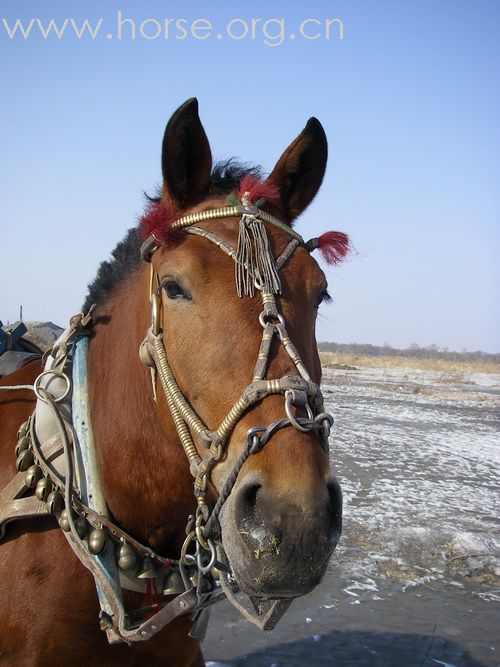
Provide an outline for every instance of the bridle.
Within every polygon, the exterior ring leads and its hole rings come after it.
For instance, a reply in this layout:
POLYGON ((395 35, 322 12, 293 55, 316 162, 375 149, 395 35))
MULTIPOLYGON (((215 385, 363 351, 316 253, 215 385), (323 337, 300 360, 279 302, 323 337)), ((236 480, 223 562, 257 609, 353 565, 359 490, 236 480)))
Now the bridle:
MULTIPOLYGON (((251 455, 261 450, 279 430, 290 427, 304 433, 315 431, 324 450, 328 452, 328 436, 334 419, 324 411, 320 388, 312 380, 287 332, 285 320, 279 312, 274 295, 281 292, 279 272, 300 245, 311 252, 321 239, 305 240, 290 227, 244 198, 241 205, 223 207, 184 216, 172 223, 171 228, 207 239, 234 260, 237 295, 253 297, 255 289, 261 293, 263 309, 258 318, 264 332, 252 379, 216 430, 209 430, 181 392, 166 356, 161 325, 162 310, 159 279, 151 263, 150 289, 151 324, 139 351, 142 361, 150 367, 154 399, 158 377, 194 480, 194 492, 197 502, 195 515, 189 518, 180 560, 163 558, 133 538, 111 521, 102 489, 93 440, 87 382, 87 366, 91 313, 73 317, 69 326, 46 354, 46 367, 32 385, 3 386, 0 390, 33 390, 38 398, 35 413, 19 428, 16 449, 17 474, 0 493, 0 540, 9 521, 55 515, 72 550, 94 577, 101 607, 100 622, 111 643, 145 641, 181 614, 195 614, 192 636, 201 636, 206 608, 226 595, 240 611, 264 629, 271 629, 287 608, 289 601, 275 601, 265 613, 250 613, 236 600, 230 566, 220 540, 219 513, 235 487, 242 466, 251 455), (273 395, 284 396, 284 416, 265 426, 255 426, 248 429, 242 450, 222 486, 212 511, 207 504, 207 486, 215 467, 224 458, 227 442, 247 409, 273 395), (162 603, 128 613, 123 606, 122 589, 141 591, 146 582, 159 582, 163 591, 162 603), (266 375, 272 342, 276 337, 297 368, 297 375, 266 379, 266 375), (240 216, 240 232, 237 249, 213 233, 195 225, 201 221, 240 216), (264 223, 274 226, 292 238, 277 260, 272 256, 264 223), (49 416, 56 435, 42 443, 38 431, 44 410, 49 416), (167 583, 177 575, 183 584, 176 589, 167 583), (134 570, 137 556, 144 559, 140 572, 134 570), (307 416, 295 415, 296 410, 304 410, 307 416), (219 577, 223 592, 215 584, 219 577), (54 467, 59 460, 61 469, 54 467)), ((163 243, 152 233, 142 245, 141 255, 148 263, 163 243)))
MULTIPOLYGON (((206 239, 234 260, 237 293, 240 297, 244 295, 253 296, 255 288, 261 294, 263 309, 258 318, 263 330, 261 343, 252 379, 215 431, 208 429, 181 391, 168 361, 160 327, 161 307, 160 280, 152 264, 150 285, 151 325, 141 347, 140 355, 143 362, 151 368, 153 391, 157 390, 154 376, 158 375, 175 426, 194 478, 194 492, 197 502, 196 514, 188 520, 187 535, 182 551, 184 561, 190 562, 189 546, 194 541, 199 564, 202 551, 208 552, 208 564, 213 563, 216 557, 214 539, 220 536, 219 516, 237 481, 240 470, 247 459, 265 446, 276 432, 289 426, 303 433, 317 431, 322 448, 328 452, 328 438, 334 417, 324 411, 322 394, 319 385, 313 382, 287 331, 285 320, 278 310, 275 295, 281 291, 279 272, 300 245, 310 251, 316 247, 316 238, 307 243, 288 225, 248 201, 248 193, 243 193, 242 205, 228 206, 195 213, 180 218, 171 225, 171 231, 182 230, 206 239), (269 396, 284 395, 284 416, 265 426, 255 426, 248 430, 243 448, 223 485, 216 503, 211 512, 206 500, 207 484, 215 467, 224 457, 226 444, 238 423, 246 411, 269 396), (266 374, 272 342, 276 337, 297 369, 297 375, 266 379, 266 374), (214 233, 194 225, 198 222, 240 216, 238 245, 236 249, 214 233), (292 238, 278 258, 273 258, 263 222, 274 226, 292 238), (305 410, 307 417, 294 415, 294 409, 305 410)), ((144 261, 151 262, 153 256, 162 244, 152 233, 142 245, 141 254, 144 261)))

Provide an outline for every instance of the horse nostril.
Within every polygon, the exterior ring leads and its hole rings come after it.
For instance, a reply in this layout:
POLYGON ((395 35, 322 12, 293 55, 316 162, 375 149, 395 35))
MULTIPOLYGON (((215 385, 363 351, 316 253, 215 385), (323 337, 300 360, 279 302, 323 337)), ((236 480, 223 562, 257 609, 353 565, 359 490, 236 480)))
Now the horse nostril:
POLYGON ((262 484, 254 480, 247 483, 239 489, 236 500, 236 510, 237 520, 240 522, 247 520, 255 515, 255 511, 257 502, 257 495, 262 486, 262 484))
POLYGON ((337 480, 333 476, 327 484, 327 488, 329 496, 329 506, 331 518, 331 530, 332 536, 336 536, 336 541, 340 535, 342 527, 342 493, 341 488, 337 480))

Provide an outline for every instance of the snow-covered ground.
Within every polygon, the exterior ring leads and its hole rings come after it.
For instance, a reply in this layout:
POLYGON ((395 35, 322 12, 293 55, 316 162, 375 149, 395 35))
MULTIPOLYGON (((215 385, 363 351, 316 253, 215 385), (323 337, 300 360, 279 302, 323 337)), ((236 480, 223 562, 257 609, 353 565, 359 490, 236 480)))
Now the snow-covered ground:
POLYGON ((274 632, 267 634, 257 631, 226 603, 215 609, 205 644, 206 659, 231 660, 220 664, 272 666, 299 665, 448 665, 452 667, 500 665, 500 375, 362 368, 350 371, 325 368, 323 387, 326 405, 337 419, 331 435, 331 464, 344 492, 344 532, 322 584, 312 593, 294 603, 274 632))
POLYGON ((325 369, 324 388, 327 407, 336 415, 336 426, 332 439, 332 467, 337 470, 344 493, 345 533, 331 567, 341 566, 343 574, 354 580, 347 590, 352 596, 377 595, 378 578, 400 580, 404 588, 441 579, 458 586, 464 586, 464 576, 478 580, 478 596, 500 602, 500 375, 481 374, 467 375, 436 372, 366 369, 355 371, 338 371, 325 369))

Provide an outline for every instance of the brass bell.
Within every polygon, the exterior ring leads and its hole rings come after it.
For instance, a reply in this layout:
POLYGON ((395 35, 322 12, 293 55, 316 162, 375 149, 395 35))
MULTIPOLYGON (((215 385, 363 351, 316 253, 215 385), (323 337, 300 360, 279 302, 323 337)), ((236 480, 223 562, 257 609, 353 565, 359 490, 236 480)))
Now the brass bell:
POLYGON ((70 524, 68 514, 68 510, 64 509, 61 513, 59 517, 59 524, 62 530, 66 532, 70 532, 70 524))
POLYGON ((103 528, 96 528, 90 533, 88 543, 90 552, 95 555, 100 554, 103 550, 105 546, 106 542, 106 534, 103 528))
POLYGON ((22 423, 18 430, 18 438, 22 437, 28 434, 30 425, 30 421, 28 419, 26 422, 22 423))
POLYGON ((43 474, 42 469, 37 465, 32 465, 26 470, 25 481, 25 486, 31 489, 35 488, 39 480, 42 478, 43 474))
POLYGON ((138 578, 145 579, 151 579, 156 578, 157 574, 156 570, 149 556, 145 557, 141 568, 137 575, 138 578))
POLYGON ((129 544, 124 541, 121 545, 119 550, 119 554, 118 563, 119 568, 125 571, 129 571, 135 569, 136 563, 136 556, 135 552, 129 544))
POLYGON ((78 535, 80 539, 84 539, 84 538, 87 534, 88 525, 86 520, 84 516, 78 516, 74 522, 75 527, 78 535))
POLYGON ((172 595, 178 595, 185 592, 185 587, 183 583, 181 575, 178 571, 174 570, 167 576, 164 584, 163 595, 167 596, 172 595))
POLYGON ((52 514, 58 514, 64 508, 64 504, 63 497, 59 490, 55 489, 47 496, 46 503, 48 511, 52 514))
POLYGON ((41 501, 46 501, 52 489, 52 483, 49 477, 42 478, 37 482, 35 493, 36 497, 41 501))
POLYGON ((32 450, 27 449, 22 451, 17 458, 16 463, 17 469, 20 471, 27 471, 29 467, 33 465, 34 459, 32 450))
POLYGON ((30 438, 26 436, 22 436, 18 441, 15 450, 15 455, 17 458, 20 454, 20 453, 28 449, 30 444, 30 438))

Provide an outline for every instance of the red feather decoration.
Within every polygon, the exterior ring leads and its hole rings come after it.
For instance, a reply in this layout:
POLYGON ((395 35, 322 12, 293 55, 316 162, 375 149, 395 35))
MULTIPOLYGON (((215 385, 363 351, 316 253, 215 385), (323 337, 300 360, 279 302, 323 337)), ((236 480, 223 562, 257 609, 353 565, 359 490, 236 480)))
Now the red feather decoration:
POLYGON ((329 264, 337 264, 345 258, 350 249, 350 244, 348 236, 342 232, 329 231, 324 233, 318 238, 317 245, 325 261, 329 264))
POLYGON ((162 202, 150 202, 146 207, 144 213, 139 222, 140 233, 141 239, 147 239, 152 233, 159 242, 167 243, 172 240, 174 235, 171 226, 177 218, 176 212, 168 205, 162 202))
POLYGON ((268 202, 277 202, 279 199, 279 192, 277 187, 268 180, 260 180, 251 175, 244 176, 240 182, 238 193, 240 200, 245 192, 248 192, 248 198, 253 202, 260 199, 264 199, 268 202))

